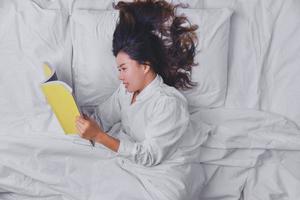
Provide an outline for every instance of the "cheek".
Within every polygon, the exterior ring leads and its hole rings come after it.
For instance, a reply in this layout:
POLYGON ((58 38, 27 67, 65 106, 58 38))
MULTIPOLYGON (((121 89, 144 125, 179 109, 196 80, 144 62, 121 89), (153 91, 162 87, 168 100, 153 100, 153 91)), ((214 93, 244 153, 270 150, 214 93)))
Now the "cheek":
POLYGON ((126 70, 127 71, 123 71, 122 74, 123 79, 127 82, 131 80, 132 79, 130 71, 126 70))
POLYGON ((134 68, 129 68, 126 72, 125 74, 124 72, 124 77, 125 81, 129 83, 129 88, 127 89, 134 90, 132 91, 138 90, 142 87, 144 78, 143 79, 143 74, 141 70, 138 68, 136 68, 132 67, 134 68))
POLYGON ((143 85, 144 81, 144 77, 139 74, 136 74, 133 80, 134 86, 135 84, 136 89, 140 89, 143 85))
POLYGON ((136 77, 136 72, 134 70, 130 69, 129 68, 126 72, 125 74, 124 72, 124 76, 128 82, 134 83, 135 82, 137 78, 136 77))

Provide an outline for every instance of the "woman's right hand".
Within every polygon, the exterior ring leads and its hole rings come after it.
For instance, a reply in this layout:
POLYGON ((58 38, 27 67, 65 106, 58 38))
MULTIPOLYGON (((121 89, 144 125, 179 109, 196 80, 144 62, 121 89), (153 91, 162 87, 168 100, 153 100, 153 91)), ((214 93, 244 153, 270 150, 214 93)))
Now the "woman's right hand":
POLYGON ((78 129, 79 133, 80 136, 85 139, 95 141, 96 137, 103 132, 102 128, 100 127, 99 126, 96 121, 91 118, 90 118, 85 115, 83 116, 77 116, 76 119, 76 128, 78 129))

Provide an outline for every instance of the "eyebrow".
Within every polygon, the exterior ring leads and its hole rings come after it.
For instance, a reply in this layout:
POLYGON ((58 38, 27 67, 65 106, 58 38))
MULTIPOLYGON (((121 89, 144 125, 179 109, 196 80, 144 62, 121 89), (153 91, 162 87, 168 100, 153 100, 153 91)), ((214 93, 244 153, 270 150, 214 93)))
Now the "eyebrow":
POLYGON ((123 66, 124 65, 126 64, 124 63, 120 64, 122 65, 116 66, 119 68, 123 66))

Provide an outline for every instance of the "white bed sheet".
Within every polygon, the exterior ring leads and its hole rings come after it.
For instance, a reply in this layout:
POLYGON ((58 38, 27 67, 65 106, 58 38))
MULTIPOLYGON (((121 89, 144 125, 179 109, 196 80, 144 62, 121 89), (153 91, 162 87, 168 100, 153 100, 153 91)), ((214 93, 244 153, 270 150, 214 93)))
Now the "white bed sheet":
POLYGON ((206 137, 207 139, 203 144, 201 150, 201 156, 196 159, 203 164, 204 173, 206 178, 199 199, 204 200, 254 200, 258 199, 271 200, 277 199, 290 200, 295 200, 299 199, 300 176, 299 172, 300 162, 300 130, 296 124, 279 115, 250 109, 231 109, 221 108, 219 109, 201 109, 194 113, 194 117, 202 120, 214 127, 212 132, 206 137))
POLYGON ((228 88, 226 102, 226 107, 235 108, 247 108, 261 110, 283 115, 300 126, 300 104, 298 100, 300 97, 300 78, 299 80, 300 70, 299 66, 300 60, 300 1, 295 0, 205 0, 203 4, 205 8, 213 8, 228 7, 233 9, 234 13, 231 19, 231 37, 230 42, 228 88))
POLYGON ((246 200, 261 199, 268 200, 281 199, 297 200, 300 196, 299 192, 300 180, 298 171, 300 150, 299 141, 300 132, 299 127, 300 104, 298 100, 300 96, 299 64, 300 32, 299 14, 300 2, 295 0, 204 0, 203 7, 208 8, 228 7, 233 9, 234 13, 231 19, 231 35, 230 42, 228 87, 225 110, 211 110, 201 111, 201 119, 216 126, 214 133, 206 143, 202 150, 203 154, 202 159, 205 172, 208 176, 208 180, 201 194, 201 199, 206 200, 234 200, 241 199, 246 200))
MULTIPOLYGON (((43 131, 40 127, 37 132, 38 119, 41 123, 45 123, 45 119, 35 117, 34 119, 26 118, 24 123, 20 123, 19 126, 6 127, 0 131, 0 199, 10 199, 19 200, 29 199, 77 200, 87 199, 91 200, 98 199, 108 199, 112 200, 117 199, 167 199, 171 200, 178 199, 198 199, 204 179, 203 170, 201 165, 197 163, 186 165, 176 162, 169 162, 148 168, 134 164, 125 159, 116 156, 116 154, 99 144, 94 147, 90 145, 89 141, 82 139, 77 135, 71 136, 67 136, 63 134, 55 119, 52 122, 47 119, 48 125, 43 131), (49 125, 53 130, 57 128, 57 132, 48 132, 49 125)), ((10 121, 17 121, 13 116, 10 121)))
POLYGON ((117 159, 110 152, 106 151, 101 147, 91 148, 88 142, 83 141, 79 144, 65 137, 42 136, 36 135, 27 135, 22 137, 18 135, 11 134, 0 136, 1 140, 0 188, 7 194, 0 194, 1 199, 9 198, 14 199, 53 199, 57 200, 62 199, 78 200, 87 199, 119 199, 123 197, 130 199, 140 199, 141 196, 145 199, 151 199, 146 189, 136 177, 132 175, 122 168, 122 163, 117 159))

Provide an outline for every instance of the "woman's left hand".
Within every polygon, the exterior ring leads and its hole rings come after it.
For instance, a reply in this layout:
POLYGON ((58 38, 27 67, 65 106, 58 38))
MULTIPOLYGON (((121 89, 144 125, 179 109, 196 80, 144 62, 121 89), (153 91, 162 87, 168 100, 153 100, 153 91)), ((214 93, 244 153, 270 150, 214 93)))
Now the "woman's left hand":
POLYGON ((103 131, 101 127, 96 123, 96 121, 86 116, 79 116, 77 117, 76 118, 76 127, 78 130, 81 137, 85 139, 92 140, 94 141, 98 134, 101 134, 103 131))

